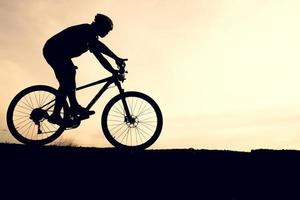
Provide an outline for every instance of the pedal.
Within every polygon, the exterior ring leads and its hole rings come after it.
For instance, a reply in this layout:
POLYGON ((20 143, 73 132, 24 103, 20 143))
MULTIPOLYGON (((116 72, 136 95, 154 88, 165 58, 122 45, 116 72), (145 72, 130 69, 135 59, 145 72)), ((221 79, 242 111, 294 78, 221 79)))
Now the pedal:
POLYGON ((80 119, 83 120, 88 119, 90 116, 95 114, 95 111, 90 111, 89 110, 88 115, 80 115, 80 119))
POLYGON ((80 116, 80 120, 84 120, 89 118, 90 115, 83 115, 85 116, 80 116))
POLYGON ((88 114, 89 114, 89 116, 96 114, 95 113, 95 111, 90 110, 88 114))

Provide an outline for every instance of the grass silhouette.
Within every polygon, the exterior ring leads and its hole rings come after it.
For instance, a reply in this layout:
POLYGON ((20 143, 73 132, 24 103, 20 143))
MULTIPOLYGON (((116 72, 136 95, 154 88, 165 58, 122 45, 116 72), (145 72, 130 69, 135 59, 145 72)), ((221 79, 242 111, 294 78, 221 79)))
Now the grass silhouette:
POLYGON ((196 197, 196 199, 274 199, 278 198, 291 199, 296 199, 300 196, 297 183, 300 177, 300 152, 289 150, 254 150, 250 152, 243 152, 208 150, 180 149, 136 151, 120 151, 114 148, 89 148, 66 146, 49 146, 35 147, 13 144, 0 144, 1 162, 1 171, 9 175, 7 179, 2 177, 2 181, 14 182, 14 188, 27 188, 44 189, 48 187, 63 188, 70 188, 69 199, 73 195, 77 196, 76 191, 84 191, 85 195, 101 192, 100 196, 105 194, 114 195, 121 195, 129 197, 136 192, 140 192, 153 199, 165 195, 169 198, 173 196, 188 199, 196 197), (33 181, 34 185, 28 184, 27 180, 33 181), (116 192, 110 194, 111 189, 116 192))

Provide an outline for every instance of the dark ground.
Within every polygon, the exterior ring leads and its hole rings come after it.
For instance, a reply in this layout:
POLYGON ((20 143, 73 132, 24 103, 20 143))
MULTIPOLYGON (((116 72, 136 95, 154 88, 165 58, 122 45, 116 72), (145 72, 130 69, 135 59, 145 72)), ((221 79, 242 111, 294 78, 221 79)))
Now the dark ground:
POLYGON ((1 180, 0 195, 21 196, 25 199, 38 198, 60 199, 65 198, 70 199, 74 197, 78 199, 115 199, 119 197, 126 199, 175 199, 224 199, 300 199, 300 151, 293 151, 283 150, 279 151, 265 150, 256 150, 249 152, 216 151, 206 150, 148 150, 140 152, 126 152, 113 149, 47 146, 35 148, 22 145, 6 144, 0 144, 0 164, 1 180))

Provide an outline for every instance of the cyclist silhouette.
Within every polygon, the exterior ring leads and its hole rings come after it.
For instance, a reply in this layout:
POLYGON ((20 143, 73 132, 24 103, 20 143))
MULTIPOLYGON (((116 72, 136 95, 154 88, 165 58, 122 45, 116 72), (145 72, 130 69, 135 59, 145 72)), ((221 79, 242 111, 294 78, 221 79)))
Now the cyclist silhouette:
POLYGON ((102 14, 96 14, 94 21, 90 24, 82 24, 69 27, 50 38, 43 47, 43 54, 47 62, 52 68, 59 83, 58 93, 56 96, 56 100, 54 110, 52 115, 50 115, 48 121, 55 124, 67 123, 60 115, 63 103, 68 96, 71 110, 76 114, 81 115, 92 115, 94 112, 80 106, 76 98, 76 84, 75 79, 77 67, 73 63, 71 59, 79 56, 88 50, 93 53, 105 69, 112 73, 116 73, 116 71, 102 54, 104 54, 114 59, 117 65, 120 66, 125 67, 125 63, 126 59, 121 58, 114 54, 108 47, 98 40, 98 35, 102 38, 106 36, 113 28, 113 23, 110 18, 102 14))

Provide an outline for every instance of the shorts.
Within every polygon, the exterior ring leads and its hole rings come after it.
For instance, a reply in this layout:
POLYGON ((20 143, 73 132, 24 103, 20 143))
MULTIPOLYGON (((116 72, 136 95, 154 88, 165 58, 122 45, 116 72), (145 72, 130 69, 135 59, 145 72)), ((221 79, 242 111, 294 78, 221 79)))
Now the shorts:
POLYGON ((76 70, 77 68, 73 63, 71 59, 72 58, 65 58, 60 55, 58 55, 53 51, 50 49, 46 47, 44 47, 43 52, 43 54, 48 64, 51 66, 60 85, 60 88, 66 90, 66 91, 71 90, 69 89, 74 90, 76 86, 75 81, 76 70))

